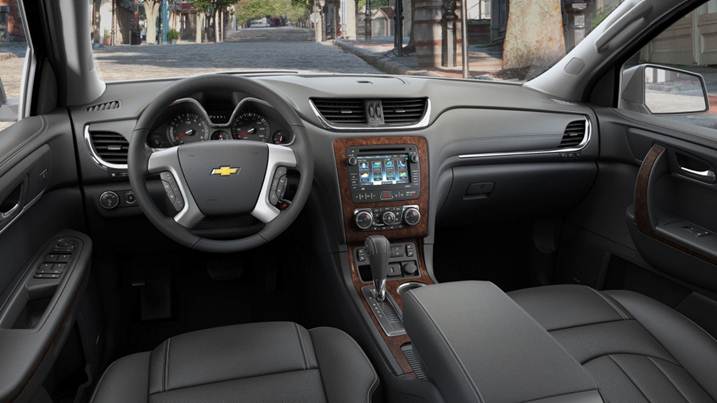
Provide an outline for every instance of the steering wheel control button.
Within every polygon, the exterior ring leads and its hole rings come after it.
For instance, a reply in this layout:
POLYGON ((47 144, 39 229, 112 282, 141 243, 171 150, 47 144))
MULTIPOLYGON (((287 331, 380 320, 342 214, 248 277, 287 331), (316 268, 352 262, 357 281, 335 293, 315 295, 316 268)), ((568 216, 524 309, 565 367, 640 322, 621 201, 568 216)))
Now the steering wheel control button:
POLYGON ((114 209, 119 206, 120 201, 120 197, 116 192, 112 191, 104 191, 99 197, 99 203, 102 208, 106 210, 110 210, 114 209))
POLYGON ((271 187, 269 193, 269 201, 271 205, 277 205, 284 197, 286 190, 288 180, 286 175, 287 171, 286 167, 279 167, 275 171, 271 187))
POLYGON ((419 209, 416 207, 409 207, 404 210, 403 215, 403 220, 406 224, 410 226, 414 226, 418 224, 421 219, 421 215, 419 209))
POLYGON ((184 207, 184 201, 178 186, 173 175, 169 172, 165 171, 161 173, 160 172, 160 176, 164 190, 170 202, 177 211, 181 211, 184 207))
POLYGON ((367 230, 372 227, 374 223, 373 220, 373 214, 368 210, 357 210, 354 215, 354 220, 357 227, 362 230, 367 230))

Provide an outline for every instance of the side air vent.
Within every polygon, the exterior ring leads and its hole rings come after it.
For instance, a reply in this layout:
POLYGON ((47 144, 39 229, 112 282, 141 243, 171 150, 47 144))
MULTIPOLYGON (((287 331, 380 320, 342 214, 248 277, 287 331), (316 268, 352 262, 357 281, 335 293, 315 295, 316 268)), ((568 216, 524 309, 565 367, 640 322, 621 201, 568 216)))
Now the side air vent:
POLYGON ((382 99, 383 113, 384 121, 386 125, 397 126, 405 126, 417 124, 421 121, 426 111, 427 103, 427 98, 413 98, 397 99, 382 99))
POLYGON ((577 120, 569 123, 566 128, 560 144, 560 148, 569 148, 576 147, 581 144, 584 139, 586 135, 586 120, 577 120))
POLYGON ((129 143, 122 135, 113 132, 99 131, 91 131, 89 134, 89 141, 93 151, 99 162, 113 168, 124 168, 127 163, 127 158, 129 143))
POLYGON ((91 105, 86 108, 86 111, 91 112, 95 112, 109 110, 119 109, 120 105, 120 102, 116 100, 112 100, 114 101, 110 101, 102 103, 91 105))
POLYGON ((317 110, 326 122, 332 125, 343 126, 361 126, 367 124, 367 120, 364 100, 360 99, 351 99, 337 98, 333 99, 325 98, 313 98, 312 101, 317 110))

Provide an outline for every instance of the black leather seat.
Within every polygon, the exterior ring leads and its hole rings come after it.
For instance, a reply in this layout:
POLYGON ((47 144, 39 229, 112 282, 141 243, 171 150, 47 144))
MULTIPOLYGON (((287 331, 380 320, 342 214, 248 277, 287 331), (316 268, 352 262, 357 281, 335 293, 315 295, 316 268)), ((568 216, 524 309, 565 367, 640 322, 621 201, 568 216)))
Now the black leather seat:
POLYGON ((270 322, 223 327, 193 332, 168 339, 153 351, 134 354, 122 358, 112 363, 100 380, 92 400, 97 403, 182 402, 264 402, 368 402, 378 384, 378 378, 370 362, 356 342, 344 332, 331 328, 316 328, 309 330, 291 322, 270 322))
POLYGON ((508 294, 543 326, 555 338, 592 374, 605 401, 614 402, 717 402, 717 341, 698 326, 674 310, 645 296, 630 291, 615 291, 599 292, 587 287, 571 285, 559 285, 521 290, 508 294))

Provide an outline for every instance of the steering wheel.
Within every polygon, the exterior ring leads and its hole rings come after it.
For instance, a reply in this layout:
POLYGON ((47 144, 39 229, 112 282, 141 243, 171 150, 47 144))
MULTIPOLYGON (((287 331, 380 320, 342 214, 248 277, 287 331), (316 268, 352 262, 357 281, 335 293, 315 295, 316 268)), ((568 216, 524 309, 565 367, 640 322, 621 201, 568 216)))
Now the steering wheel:
POLYGON ((196 250, 211 252, 237 252, 254 248, 273 239, 287 229, 295 220, 308 199, 313 178, 313 159, 301 120, 293 107, 281 97, 263 85, 246 78, 218 74, 192 77, 177 82, 158 95, 145 109, 136 123, 128 149, 128 176, 139 205, 146 216, 164 234, 178 243, 196 250), (239 140, 197 142, 154 151, 147 146, 147 138, 157 119, 175 101, 200 92, 213 90, 238 92, 266 101, 278 112, 293 132, 293 144, 286 146, 239 140), (227 217, 249 214, 265 224, 257 233, 238 239, 213 239, 196 235, 191 230, 206 217, 227 217), (159 174, 168 198, 179 212, 172 217, 166 216, 154 203, 146 186, 146 177, 151 174, 159 174), (300 177, 294 197, 288 208, 280 210, 275 206, 277 189, 285 186, 287 169, 298 171, 300 177))

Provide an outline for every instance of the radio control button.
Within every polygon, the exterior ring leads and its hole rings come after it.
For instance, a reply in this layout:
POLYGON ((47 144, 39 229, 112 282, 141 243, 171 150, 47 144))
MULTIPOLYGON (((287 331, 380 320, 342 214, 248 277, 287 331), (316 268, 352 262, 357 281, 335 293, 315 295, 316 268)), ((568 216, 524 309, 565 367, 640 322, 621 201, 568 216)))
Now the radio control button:
POLYGON ((358 164, 358 159, 354 156, 352 156, 347 159, 347 164, 350 166, 354 166, 358 164))

